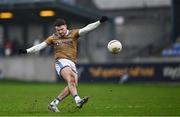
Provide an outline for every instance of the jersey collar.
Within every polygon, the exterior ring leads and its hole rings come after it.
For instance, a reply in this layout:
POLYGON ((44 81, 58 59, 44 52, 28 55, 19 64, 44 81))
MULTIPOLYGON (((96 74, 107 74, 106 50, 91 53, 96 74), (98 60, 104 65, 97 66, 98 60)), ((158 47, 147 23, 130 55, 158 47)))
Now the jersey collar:
POLYGON ((65 35, 67 36, 69 34, 69 30, 68 29, 65 35))

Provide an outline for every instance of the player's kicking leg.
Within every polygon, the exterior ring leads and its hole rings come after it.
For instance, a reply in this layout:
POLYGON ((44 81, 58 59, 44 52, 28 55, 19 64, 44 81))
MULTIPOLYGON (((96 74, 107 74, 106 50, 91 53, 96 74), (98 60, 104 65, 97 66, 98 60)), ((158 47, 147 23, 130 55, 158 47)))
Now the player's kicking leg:
POLYGON ((62 77, 67 81, 68 85, 68 86, 64 88, 64 90, 60 93, 58 97, 51 102, 48 106, 48 110, 49 109, 54 112, 60 112, 57 107, 58 104, 66 97, 70 94, 72 95, 75 101, 78 108, 82 108, 84 104, 88 101, 88 97, 85 97, 81 99, 77 94, 77 87, 76 89, 78 82, 77 74, 72 71, 71 68, 67 67, 67 71, 65 67, 61 72, 62 77), (73 93, 70 92, 72 91, 73 93), (62 72, 63 71, 65 72, 62 72))
POLYGON ((88 97, 87 96, 83 98, 82 97, 81 101, 78 102, 77 105, 78 108, 82 108, 84 104, 88 101, 88 97))
POLYGON ((75 101, 78 108, 82 108, 83 105, 88 101, 88 97, 85 97, 81 99, 78 94, 77 91, 77 85, 78 81, 77 74, 75 72, 74 73, 70 67, 67 67, 63 69, 62 68, 61 73, 62 77, 65 79, 68 85, 68 86, 70 93, 73 97, 73 98, 75 101))

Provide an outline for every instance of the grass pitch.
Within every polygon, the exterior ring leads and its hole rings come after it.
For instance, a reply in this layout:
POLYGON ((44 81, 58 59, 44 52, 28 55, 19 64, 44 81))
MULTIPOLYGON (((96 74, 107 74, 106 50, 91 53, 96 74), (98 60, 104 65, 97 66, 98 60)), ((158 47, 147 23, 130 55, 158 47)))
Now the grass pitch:
POLYGON ((90 98, 87 104, 81 109, 77 109, 73 100, 71 96, 68 97, 58 106, 61 111, 60 113, 54 113, 48 110, 47 107, 48 103, 52 101, 58 94, 61 89, 65 86, 65 84, 59 83, 24 83, 20 82, 0 81, 0 116, 61 116, 66 116, 70 115, 77 116, 124 116, 128 115, 129 116, 180 116, 180 84, 164 84, 160 83, 156 84, 127 84, 123 85, 117 84, 90 84, 79 83, 79 93, 81 97, 85 96, 89 96, 90 98))

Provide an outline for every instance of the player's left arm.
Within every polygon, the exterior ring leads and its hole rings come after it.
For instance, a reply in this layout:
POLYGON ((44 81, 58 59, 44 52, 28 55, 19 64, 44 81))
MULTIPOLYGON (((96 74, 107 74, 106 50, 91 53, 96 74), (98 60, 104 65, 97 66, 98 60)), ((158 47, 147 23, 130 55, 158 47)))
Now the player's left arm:
POLYGON ((108 20, 108 17, 106 16, 102 16, 101 19, 93 23, 89 24, 86 26, 80 29, 78 33, 80 37, 81 36, 82 36, 95 29, 100 25, 108 20))

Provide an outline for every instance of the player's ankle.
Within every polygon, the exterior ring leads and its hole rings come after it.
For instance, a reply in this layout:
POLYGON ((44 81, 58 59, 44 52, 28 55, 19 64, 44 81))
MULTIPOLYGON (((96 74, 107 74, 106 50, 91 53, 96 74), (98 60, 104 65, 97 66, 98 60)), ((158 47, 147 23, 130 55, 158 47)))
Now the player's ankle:
POLYGON ((58 98, 54 99, 50 104, 51 105, 56 106, 62 101, 58 98))
POLYGON ((75 100, 76 104, 80 101, 81 101, 81 99, 77 94, 73 96, 74 100, 75 100))

